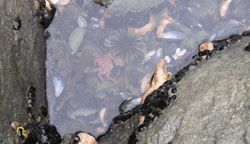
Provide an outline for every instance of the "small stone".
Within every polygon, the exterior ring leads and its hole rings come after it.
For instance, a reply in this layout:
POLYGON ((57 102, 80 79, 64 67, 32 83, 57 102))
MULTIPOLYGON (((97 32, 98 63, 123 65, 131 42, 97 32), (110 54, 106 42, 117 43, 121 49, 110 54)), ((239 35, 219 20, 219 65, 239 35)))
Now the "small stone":
POLYGON ((170 105, 176 100, 177 96, 175 95, 174 95, 170 97, 169 101, 169 105, 170 105))
POLYGON ((15 17, 17 18, 13 21, 12 26, 12 28, 15 30, 19 30, 21 28, 22 24, 21 19, 19 17, 15 17))
POLYGON ((173 87, 171 91, 173 92, 171 93, 176 93, 177 92, 177 88, 175 87, 174 88, 173 87))
POLYGON ((245 51, 246 51, 250 52, 250 43, 245 47, 245 51))

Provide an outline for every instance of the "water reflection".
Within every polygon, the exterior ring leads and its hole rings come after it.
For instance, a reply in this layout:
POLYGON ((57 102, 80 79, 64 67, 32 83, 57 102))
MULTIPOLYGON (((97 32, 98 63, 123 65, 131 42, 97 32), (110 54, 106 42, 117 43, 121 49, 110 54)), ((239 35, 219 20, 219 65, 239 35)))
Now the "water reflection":
POLYGON ((50 39, 47 42, 47 93, 49 104, 49 109, 51 122, 58 127, 59 133, 63 134, 80 130, 88 132, 96 136, 105 132, 113 117, 119 114, 118 108, 122 101, 132 98, 137 98, 143 95, 152 76, 152 73, 159 58, 165 58, 168 71, 174 74, 191 61, 193 55, 197 53, 199 44, 203 41, 221 39, 227 37, 231 34, 241 32, 249 26, 249 16, 246 11, 250 3, 245 0, 237 0, 233 1, 229 0, 191 0, 187 1, 183 0, 145 0, 143 4, 138 0, 133 1, 129 0, 116 0, 106 9, 93 3, 92 0, 58 0, 56 5, 57 7, 57 13, 52 23, 48 29, 51 35, 50 39))

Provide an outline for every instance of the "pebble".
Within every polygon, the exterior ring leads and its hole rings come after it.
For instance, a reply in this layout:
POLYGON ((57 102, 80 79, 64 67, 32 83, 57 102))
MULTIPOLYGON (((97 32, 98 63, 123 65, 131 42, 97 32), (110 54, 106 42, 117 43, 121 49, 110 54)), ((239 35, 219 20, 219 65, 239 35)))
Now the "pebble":
POLYGON ((246 51, 250 52, 250 43, 245 47, 245 51, 246 51))
POLYGON ((12 28, 15 30, 19 30, 21 28, 22 24, 21 19, 18 17, 16 17, 12 24, 12 28))

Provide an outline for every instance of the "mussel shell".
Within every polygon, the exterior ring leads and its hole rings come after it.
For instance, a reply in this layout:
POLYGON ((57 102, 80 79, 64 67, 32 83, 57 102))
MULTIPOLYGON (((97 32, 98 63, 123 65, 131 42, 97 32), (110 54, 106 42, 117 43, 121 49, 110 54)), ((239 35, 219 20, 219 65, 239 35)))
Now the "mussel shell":
POLYGON ((136 98, 134 99, 126 100, 122 102, 122 103, 119 107, 119 112, 122 114, 127 112, 140 105, 141 103, 141 98, 136 98))
POLYGON ((71 33, 69 37, 69 45, 71 49, 71 54, 74 55, 78 50, 83 40, 85 33, 85 28, 79 27, 78 27, 74 29, 71 33))

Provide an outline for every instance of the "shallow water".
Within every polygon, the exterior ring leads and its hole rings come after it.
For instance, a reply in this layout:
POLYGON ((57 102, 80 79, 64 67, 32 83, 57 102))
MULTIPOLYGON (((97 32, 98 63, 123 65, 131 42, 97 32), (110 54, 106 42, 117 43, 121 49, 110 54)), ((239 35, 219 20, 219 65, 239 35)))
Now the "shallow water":
MULTIPOLYGON (((93 3, 92 0, 70 0, 68 4, 64 5, 56 4, 57 8, 57 13, 48 30, 52 36, 47 41, 47 94, 49 105, 50 120, 58 129, 61 134, 72 133, 80 130, 85 131, 97 136, 105 132, 111 122, 112 118, 119 114, 118 107, 124 100, 143 96, 146 87, 145 83, 150 80, 152 73, 159 58, 165 58, 167 62, 167 70, 173 74, 188 64, 192 60, 192 56, 198 52, 198 45, 203 42, 209 40, 223 39, 232 34, 240 33, 244 30, 249 29, 249 18, 248 13, 244 7, 250 6, 250 3, 245 0, 237 0, 230 2, 226 11, 222 11, 222 6, 226 7, 225 3, 219 0, 189 0, 188 2, 184 0, 166 0, 156 6, 147 5, 147 3, 151 4, 150 0, 145 0, 145 5, 140 7, 139 11, 129 3, 123 2, 120 10, 111 6, 107 9, 93 3), (122 9, 125 4, 126 14, 122 9)), ((116 6, 120 0, 116 0, 116 6)))

